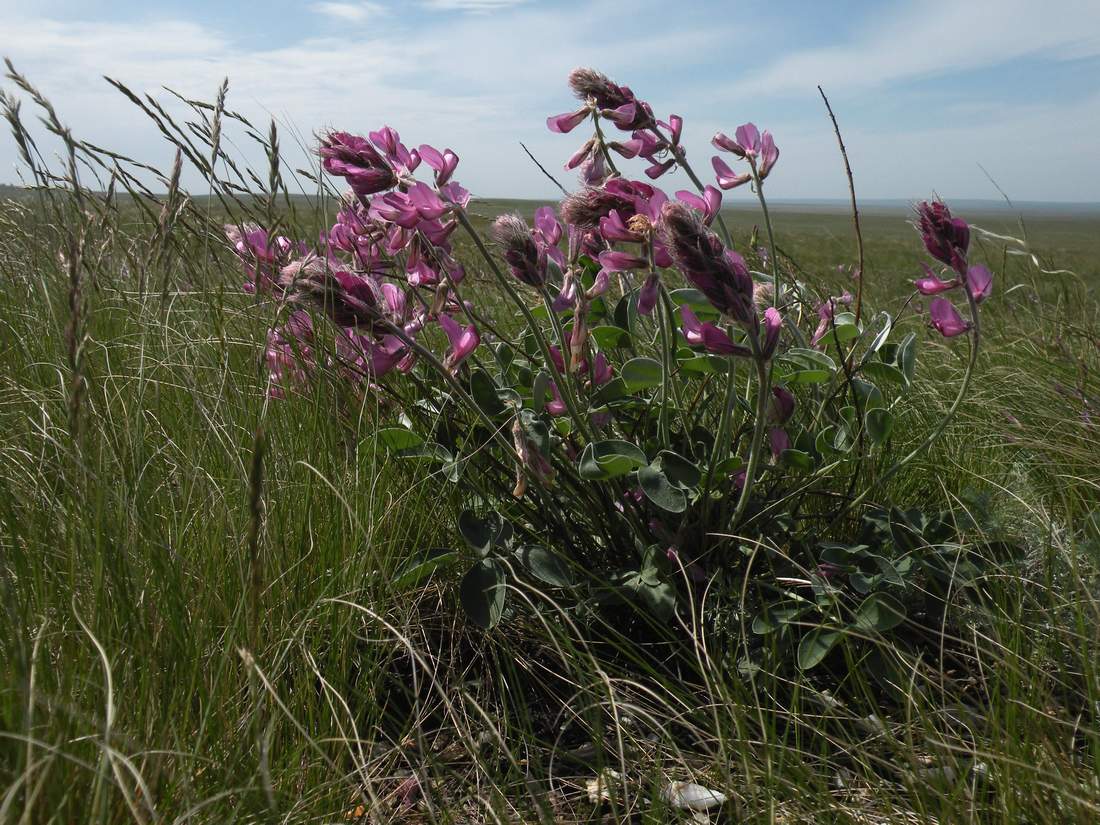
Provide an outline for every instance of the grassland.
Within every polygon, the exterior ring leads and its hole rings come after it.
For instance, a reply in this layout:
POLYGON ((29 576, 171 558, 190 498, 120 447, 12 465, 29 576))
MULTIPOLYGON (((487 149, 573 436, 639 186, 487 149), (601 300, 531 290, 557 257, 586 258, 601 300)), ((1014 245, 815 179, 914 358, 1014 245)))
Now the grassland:
MULTIPOLYGON (((241 293, 237 269, 213 232, 213 207, 200 201, 161 224, 135 209, 91 207, 81 235, 71 232, 78 205, 59 195, 0 205, 0 728, 0 822, 454 822, 677 821, 660 799, 668 780, 694 780, 729 795, 724 822, 1095 822, 1100 815, 1100 540, 1088 517, 1100 504, 1100 316, 1100 226, 1095 216, 1025 216, 1029 256, 1017 244, 981 239, 982 255, 997 268, 997 288, 984 320, 988 333, 976 388, 942 442, 893 484, 898 501, 982 511, 983 528, 1024 546, 1022 560, 992 559, 978 599, 958 604, 963 666, 922 660, 886 689, 858 669, 842 685, 745 679, 734 660, 702 662, 701 636, 684 629, 683 643, 701 656, 698 671, 673 675, 627 653, 591 646, 562 620, 525 621, 488 635, 465 625, 447 572, 411 587, 394 574, 416 549, 455 545, 454 512, 462 491, 385 458, 372 437, 381 402, 332 383, 279 403, 266 399, 261 362, 270 309, 241 293), (608 800, 592 803, 585 785, 608 779, 608 800)), ((778 244, 815 284, 848 285, 855 244, 844 212, 777 208, 778 244)), ((894 311, 904 303, 917 262, 917 241, 901 212, 869 209, 864 216, 869 302, 894 311)), ((906 424, 914 440, 937 419, 962 371, 957 349, 929 334, 922 339, 918 403, 906 424)), ((1016 218, 999 211, 965 217, 998 234, 1022 236, 1016 218)), ((280 217, 307 237, 324 219, 302 203, 280 217)), ((726 214, 742 243, 759 216, 745 207, 726 214)), ((472 210, 482 218, 529 203, 477 202, 472 210)))

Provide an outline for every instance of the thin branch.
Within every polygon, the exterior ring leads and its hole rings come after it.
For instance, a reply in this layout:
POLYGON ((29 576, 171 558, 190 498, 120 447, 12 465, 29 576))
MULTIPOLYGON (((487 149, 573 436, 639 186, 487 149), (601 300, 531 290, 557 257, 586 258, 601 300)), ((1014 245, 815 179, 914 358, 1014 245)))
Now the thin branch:
POLYGON ((520 145, 524 151, 546 177, 552 181, 567 197, 571 193, 538 161, 525 144, 521 140, 520 145))
POLYGON ((820 85, 818 90, 823 100, 834 129, 844 164, 849 187, 853 220, 857 243, 858 259, 858 281, 855 308, 855 318, 857 325, 861 317, 864 271, 865 264, 864 247, 861 230, 860 218, 851 168, 846 150, 839 126, 828 99, 820 85))

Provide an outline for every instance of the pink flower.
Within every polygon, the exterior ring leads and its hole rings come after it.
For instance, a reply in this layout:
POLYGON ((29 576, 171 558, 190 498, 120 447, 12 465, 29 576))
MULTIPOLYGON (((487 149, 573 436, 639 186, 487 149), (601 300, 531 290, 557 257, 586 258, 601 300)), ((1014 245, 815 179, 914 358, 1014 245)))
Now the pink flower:
POLYGON ((931 300, 929 314, 932 325, 945 337, 954 337, 967 332, 970 328, 970 323, 964 320, 950 301, 944 298, 938 297, 931 300))
POLYGON ((322 160, 322 165, 329 174, 345 178, 358 196, 363 197, 392 188, 397 182, 397 175, 391 166, 366 139, 346 132, 333 131, 322 138, 318 152, 322 160))
POLYGON ((453 318, 445 314, 440 314, 438 320, 450 343, 450 351, 444 361, 444 366, 452 372, 480 345, 480 337, 476 327, 472 324, 463 329, 453 318))
POLYGON ((774 353, 777 346, 782 325, 782 319, 780 314, 775 307, 769 307, 764 314, 764 326, 765 334, 761 353, 764 358, 770 358, 774 353))
POLYGON ((926 277, 915 280, 914 283, 915 288, 923 295, 934 295, 957 287, 960 283, 958 279, 954 279, 950 281, 944 281, 939 278, 930 267, 922 263, 921 265, 925 271, 926 277))
POLYGON ((659 236, 672 260, 688 282, 702 293, 713 306, 728 317, 744 325, 751 325, 756 317, 753 301, 753 281, 744 260, 736 253, 725 248, 721 242, 705 225, 700 214, 682 202, 668 202, 663 206, 659 224, 659 236))
POLYGON ((852 301, 852 295, 846 291, 840 296, 830 297, 817 306, 817 310, 819 317, 819 323, 811 340, 811 346, 817 347, 831 328, 837 305, 850 305, 852 301))
POLYGON ((952 267, 961 275, 965 275, 967 269, 966 260, 970 236, 969 226, 964 220, 953 217, 948 207, 941 201, 919 202, 916 208, 918 221, 917 226, 925 246, 930 255, 943 263, 952 267))
POLYGON ((603 268, 611 272, 628 271, 648 267, 647 259, 623 251, 606 251, 599 254, 599 262, 603 268))
MULTIPOLYGON (((720 150, 729 152, 740 158, 746 158, 758 162, 756 167, 757 173, 761 180, 767 177, 779 158, 779 151, 770 132, 766 130, 761 134, 754 124, 748 122, 737 128, 735 140, 720 132, 712 138, 712 145, 720 150)), ((719 167, 720 160, 716 158, 713 162, 720 178, 724 176, 719 167)), ((741 176, 725 175, 727 180, 732 181, 741 176)), ((733 188, 733 184, 722 188, 733 188)), ((723 162, 721 167, 729 168, 723 162)))
POLYGON ((980 303, 991 294, 993 275, 987 268, 981 265, 969 266, 966 277, 967 288, 976 303, 980 303))
POLYGON ((726 333, 714 324, 709 322, 702 323, 688 305, 681 305, 682 332, 687 342, 691 345, 701 345, 709 352, 713 354, 746 357, 752 354, 750 350, 733 342, 726 333))
POLYGON ((769 435, 769 439, 772 455, 774 460, 778 461, 784 451, 790 449, 791 445, 790 438, 784 429, 776 427, 770 430, 769 435))
POLYGON ((777 386, 772 388, 772 400, 769 413, 769 420, 778 425, 786 423, 794 413, 796 402, 794 395, 784 387, 777 386))
POLYGON ((703 214, 705 224, 709 226, 717 215, 721 207, 722 201, 722 193, 714 187, 707 185, 702 196, 686 190, 677 191, 675 195, 678 200, 699 211, 703 214))
POLYGON ((549 117, 546 122, 548 128, 551 132, 563 134, 571 131, 584 120, 589 116, 589 108, 585 106, 575 111, 549 117))
POLYGON ((660 282, 658 274, 654 272, 647 277, 639 291, 637 302, 637 310, 640 315, 649 316, 654 311, 659 293, 659 288, 660 282))
POLYGON ((712 165, 716 174, 716 179, 719 187, 724 190, 733 189, 751 181, 751 174, 745 173, 737 174, 718 156, 712 157, 712 165))
POLYGON ((449 148, 442 153, 430 145, 422 144, 418 150, 419 155, 424 162, 435 171, 435 184, 440 187, 446 184, 454 173, 459 161, 458 156, 449 148))

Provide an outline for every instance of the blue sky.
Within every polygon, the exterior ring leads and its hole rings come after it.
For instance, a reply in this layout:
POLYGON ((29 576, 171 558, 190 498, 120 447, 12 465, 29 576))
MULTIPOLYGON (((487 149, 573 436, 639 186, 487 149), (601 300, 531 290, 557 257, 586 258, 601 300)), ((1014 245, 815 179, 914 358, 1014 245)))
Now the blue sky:
MULTIPOLYGON (((573 107, 564 79, 573 66, 590 65, 629 85, 661 115, 674 112, 685 117, 685 143, 696 168, 709 171, 709 136, 751 120, 772 131, 783 154, 767 186, 774 198, 843 198, 846 186, 835 142, 815 88, 824 85, 843 127, 861 197, 916 198, 934 191, 948 198, 997 198, 979 163, 1014 199, 1100 202, 1100 0, 957 0, 793 2, 626 0, 333 0, 264 2, 43 0, 33 4, 0 0, 0 51, 44 91, 76 135, 165 168, 172 154, 149 121, 100 78, 105 73, 162 98, 164 84, 190 96, 211 100, 223 76, 230 76, 230 106, 261 123, 276 117, 290 151, 295 131, 304 143, 326 126, 364 133, 387 122, 409 143, 452 147, 462 159, 457 177, 478 196, 550 197, 555 191, 518 147, 521 140, 548 166, 557 170, 584 136, 549 134, 544 117, 573 107)), ((0 182, 18 180, 14 145, 5 135, 0 141, 0 182)), ((259 161, 241 134, 236 136, 243 159, 259 161)), ((671 190, 685 181, 665 178, 671 190)))

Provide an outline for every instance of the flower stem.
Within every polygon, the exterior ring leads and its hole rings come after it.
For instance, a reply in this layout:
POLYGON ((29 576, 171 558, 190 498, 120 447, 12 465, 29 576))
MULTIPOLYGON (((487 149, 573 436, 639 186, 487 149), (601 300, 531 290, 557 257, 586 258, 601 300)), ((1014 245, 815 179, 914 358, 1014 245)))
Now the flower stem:
MULTIPOLYGON (((456 208, 455 214, 459 222, 472 239, 479 252, 489 265, 492 272, 509 297, 519 309, 538 344, 543 358, 555 381, 563 388, 567 386, 557 369, 551 354, 548 343, 530 309, 501 270, 489 252, 480 236, 470 222, 464 210, 456 208)), ((576 426, 588 441, 593 440, 585 419, 580 415, 574 400, 569 392, 563 392, 563 399, 576 426)))
POLYGON ((756 333, 752 332, 747 337, 753 352, 753 356, 757 369, 757 400, 753 432, 744 482, 739 499, 730 522, 731 529, 736 528, 747 507, 763 447, 763 438, 766 427, 770 395, 771 373, 771 364, 762 355, 756 333))
POLYGON ((971 325, 970 340, 971 344, 969 357, 961 385, 954 400, 942 419, 929 435, 918 445, 884 472, 874 483, 863 490, 860 494, 843 506, 833 519, 829 526, 833 526, 847 513, 862 503, 873 490, 886 482, 932 445, 942 434, 955 415, 969 389, 979 353, 981 336, 979 314, 976 299, 964 285, 968 301, 971 325))

